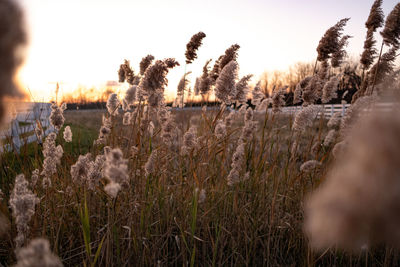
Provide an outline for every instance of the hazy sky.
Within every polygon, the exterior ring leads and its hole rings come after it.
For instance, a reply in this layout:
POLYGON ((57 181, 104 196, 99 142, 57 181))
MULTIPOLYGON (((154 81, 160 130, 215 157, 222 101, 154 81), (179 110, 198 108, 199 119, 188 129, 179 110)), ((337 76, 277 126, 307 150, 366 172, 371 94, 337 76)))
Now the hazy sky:
MULTIPOLYGON (((19 0, 25 10, 30 40, 25 64, 20 73, 22 84, 32 90, 36 101, 47 100, 54 94, 55 82, 61 82, 61 93, 71 91, 79 85, 90 86, 100 86, 108 80, 118 80, 117 71, 124 58, 130 60, 134 69, 138 71, 138 64, 143 56, 151 53, 158 59, 174 56, 182 65, 170 72, 168 94, 174 94, 178 82, 184 71, 184 55, 187 43, 193 34, 202 31, 207 35, 198 53, 198 59, 186 69, 193 70, 192 79, 199 75, 206 60, 211 58, 216 59, 232 44, 237 43, 241 46, 239 54, 240 75, 255 74, 254 83, 264 70, 283 70, 295 62, 315 60, 317 43, 326 30, 342 18, 351 17, 344 32, 353 36, 347 49, 350 55, 356 56, 361 53, 366 32, 364 24, 369 13, 373 0, 205 0, 145 0, 141 1, 117 0, 19 0)), ((383 8, 386 16, 399 1, 384 0, 383 8)))

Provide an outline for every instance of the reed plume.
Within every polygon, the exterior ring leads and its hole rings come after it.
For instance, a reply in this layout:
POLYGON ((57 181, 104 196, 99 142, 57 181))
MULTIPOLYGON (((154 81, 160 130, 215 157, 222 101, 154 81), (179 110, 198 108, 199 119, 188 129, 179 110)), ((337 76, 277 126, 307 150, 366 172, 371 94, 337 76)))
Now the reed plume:
POLYGON ((210 91, 212 83, 212 78, 210 78, 210 72, 208 68, 208 66, 211 61, 211 59, 207 61, 203 67, 203 72, 201 77, 199 80, 199 91, 202 96, 206 95, 210 91))
POLYGON ((271 98, 272 106, 272 111, 275 113, 280 112, 282 107, 285 105, 285 101, 284 99, 287 87, 283 87, 285 88, 278 89, 274 91, 271 98))
POLYGON ((348 45, 348 39, 352 37, 348 35, 344 35, 340 40, 338 44, 338 47, 336 51, 332 53, 331 64, 333 68, 335 68, 339 67, 342 63, 344 59, 347 54, 344 48, 348 45))
POLYGON ((314 170, 318 167, 322 165, 321 162, 320 162, 316 160, 310 160, 308 161, 303 163, 300 167, 300 171, 306 173, 308 173, 314 170))
POLYGON ((4 105, 1 103, 5 97, 20 97, 23 95, 14 82, 14 78, 17 68, 22 62, 22 54, 21 48, 26 42, 26 37, 23 25, 23 14, 16 1, 8 0, 2 0, 0 3, 0 59, 0 126, 2 122, 4 114, 4 105))
POLYGON ((118 115, 118 109, 120 105, 120 100, 119 102, 118 95, 115 93, 111 93, 107 101, 106 106, 108 111, 111 116, 115 116, 118 115))
POLYGON ((105 192, 112 198, 116 198, 118 193, 121 188, 121 185, 127 185, 129 177, 128 172, 127 160, 123 158, 122 151, 118 148, 113 149, 109 149, 105 150, 104 174, 109 182, 104 188, 105 192))
POLYGON ((389 76, 393 73, 395 60, 396 60, 396 53, 398 49, 397 47, 393 46, 386 52, 382 55, 380 61, 375 64, 374 65, 371 69, 369 73, 370 77, 369 78, 370 83, 369 86, 373 86, 374 84, 378 84, 384 82, 385 78, 389 76))
POLYGON ((373 4, 371 8, 369 16, 365 24, 367 30, 367 34, 366 39, 364 43, 364 50, 361 56, 360 62, 362 65, 364 70, 367 70, 372 64, 376 56, 377 50, 373 46, 377 43, 373 36, 377 29, 383 26, 384 20, 384 14, 382 8, 382 4, 383 0, 376 0, 373 4))
POLYGON ((155 59, 154 56, 153 56, 149 54, 149 55, 145 56, 147 57, 142 58, 141 62, 139 63, 140 71, 140 75, 142 75, 143 76, 146 70, 151 64, 154 59, 155 59))
POLYGON ((385 26, 381 34, 382 35, 384 44, 395 47, 395 48, 399 48, 400 42, 400 3, 398 3, 393 9, 387 17, 386 19, 385 26))
POLYGON ((265 96, 261 89, 261 81, 258 81, 254 88, 253 87, 252 94, 252 101, 251 101, 253 105, 258 106, 261 102, 265 96))
POLYGON ((238 51, 240 47, 238 44, 234 44, 225 51, 225 53, 222 57, 219 62, 219 70, 222 71, 226 65, 230 63, 232 61, 237 61, 238 51))
POLYGON ((340 80, 339 82, 339 80, 337 76, 332 76, 328 82, 324 85, 323 90, 322 98, 321 99, 322 103, 327 103, 332 100, 332 99, 337 98, 337 92, 340 80))
POLYGON ((17 251, 22 247, 27 237, 29 230, 28 224, 35 212, 35 204, 39 203, 39 199, 32 192, 28 187, 28 182, 23 174, 16 175, 14 186, 12 193, 10 197, 10 205, 12 212, 12 214, 15 219, 17 230, 17 235, 15 239, 16 247, 17 251))
POLYGON ((72 142, 72 130, 71 132, 70 126, 66 126, 63 133, 63 137, 66 142, 72 142))
POLYGON ((398 136, 400 135, 400 113, 398 107, 394 107, 389 113, 376 110, 357 123, 357 127, 353 128, 348 138, 348 147, 334 165, 324 182, 310 198, 306 203, 305 214, 305 231, 310 239, 311 244, 314 248, 321 249, 335 246, 346 249, 359 250, 365 245, 370 246, 382 243, 399 247, 400 243, 399 219, 400 185, 399 173, 400 159, 399 149, 400 143, 398 136))
POLYGON ((119 82, 122 83, 126 81, 127 82, 131 85, 137 85, 139 81, 139 77, 135 76, 135 74, 132 68, 131 69, 130 63, 129 61, 125 59, 123 64, 121 64, 119 70, 118 69, 119 82))
POLYGON ((62 267, 63 265, 61 261, 58 256, 52 253, 50 249, 50 245, 48 240, 43 238, 37 238, 32 240, 31 240, 27 246, 22 248, 16 252, 17 263, 16 263, 15 267, 62 267))
POLYGON ((234 99, 240 103, 243 104, 247 102, 247 97, 249 89, 249 88, 248 84, 253 75, 250 74, 250 75, 243 76, 236 84, 236 95, 234 99))
POLYGON ((330 59, 333 53, 336 53, 340 48, 340 42, 343 29, 346 25, 350 18, 346 18, 341 20, 336 24, 327 30, 324 35, 319 42, 319 44, 317 48, 318 56, 318 61, 324 61, 330 59))
POLYGON ((142 97, 146 100, 151 107, 157 107, 163 102, 164 98, 164 88, 168 85, 168 81, 166 77, 169 71, 169 69, 180 65, 174 58, 168 58, 164 60, 158 60, 152 65, 147 68, 142 79, 139 84, 137 90, 142 97))
POLYGON ((238 63, 233 60, 226 65, 221 72, 216 82, 215 91, 215 95, 219 100, 228 105, 230 104, 232 99, 236 96, 236 82, 238 74, 238 63))
POLYGON ((307 127, 311 127, 315 118, 316 118, 319 112, 321 112, 321 108, 318 106, 314 105, 310 105, 306 107, 303 107, 301 111, 296 114, 293 124, 292 129, 296 131, 297 132, 303 132, 305 131, 307 127))
POLYGON ((312 78, 312 76, 308 76, 298 83, 295 89, 294 94, 294 98, 293 103, 296 104, 301 102, 302 100, 302 94, 305 89, 306 89, 312 78))
POLYGON ((63 113, 66 108, 66 106, 64 105, 59 106, 55 103, 52 103, 51 108, 52 111, 51 112, 49 119, 51 124, 56 130, 60 130, 62 127, 65 121, 65 119, 63 115, 63 113))
POLYGON ((198 33, 192 36, 189 42, 186 46, 186 50, 185 54, 186 60, 186 64, 191 64, 197 57, 197 52, 198 48, 202 45, 202 41, 206 36, 206 34, 202 32, 198 32, 198 33))
POLYGON ((224 55, 221 55, 215 62, 213 67, 211 71, 209 73, 209 79, 211 80, 212 84, 213 85, 214 85, 220 73, 220 62, 224 55))
POLYGON ((43 145, 43 157, 44 155, 43 169, 41 173, 44 177, 42 182, 44 187, 50 187, 51 185, 51 178, 57 171, 57 165, 60 164, 60 161, 63 154, 63 149, 61 145, 56 146, 55 140, 56 140, 57 135, 53 132, 47 136, 43 145))

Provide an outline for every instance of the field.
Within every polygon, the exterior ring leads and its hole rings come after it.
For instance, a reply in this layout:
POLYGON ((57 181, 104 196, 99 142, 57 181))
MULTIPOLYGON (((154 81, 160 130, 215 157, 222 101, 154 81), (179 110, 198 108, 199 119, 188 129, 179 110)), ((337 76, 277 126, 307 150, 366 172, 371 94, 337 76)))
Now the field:
MULTIPOLYGON (((259 126, 244 141, 244 153, 240 157, 238 180, 230 184, 227 178, 232 170, 236 151, 244 127, 249 124, 243 111, 234 113, 234 123, 227 128, 224 136, 216 137, 214 133, 218 118, 226 118, 230 112, 216 109, 209 111, 196 111, 178 110, 171 113, 175 118, 178 144, 166 145, 162 140, 161 132, 156 125, 152 134, 138 125, 122 125, 122 115, 114 116, 107 144, 121 149, 128 168, 129 178, 115 197, 110 197, 104 189, 108 181, 102 177, 92 189, 86 183, 88 162, 81 161, 80 177, 72 177, 71 168, 82 154, 91 153, 91 160, 102 153, 104 145, 94 145, 105 111, 98 110, 82 111, 65 111, 65 126, 71 126, 73 141, 69 143, 62 139, 62 128, 55 142, 62 145, 64 152, 56 172, 52 177, 52 187, 43 187, 39 182, 32 186, 33 191, 40 199, 29 230, 29 236, 46 236, 65 265, 93 264, 110 266, 133 265, 264 265, 268 266, 287 265, 352 265, 393 263, 397 261, 397 252, 377 246, 356 256, 334 248, 317 254, 311 250, 303 233, 303 212, 304 200, 323 179, 331 164, 333 143, 328 146, 322 145, 328 131, 327 120, 323 118, 314 118, 311 125, 301 135, 292 130, 294 117, 278 113, 255 112, 252 121, 259 126), (182 144, 190 145, 183 135, 193 125, 198 125, 196 143, 187 154, 182 154, 182 144), (301 164, 315 158, 322 166, 300 171, 301 164), (130 153, 133 143, 139 150, 134 154, 130 153), (150 159, 156 150, 156 159, 150 159)), ((10 153, 2 156, 3 166, 12 166, 1 170, 1 176, 10 179, 23 172, 31 183, 31 173, 43 159, 42 148, 37 144, 31 144, 18 155, 10 153)), ((2 242, 1 258, 3 262, 12 262, 13 240, 16 229, 12 230, 2 242)), ((7 200, 12 188, 10 180, 2 179, 1 187, 7 200)), ((8 211, 3 203, 3 212, 7 215, 8 211)))

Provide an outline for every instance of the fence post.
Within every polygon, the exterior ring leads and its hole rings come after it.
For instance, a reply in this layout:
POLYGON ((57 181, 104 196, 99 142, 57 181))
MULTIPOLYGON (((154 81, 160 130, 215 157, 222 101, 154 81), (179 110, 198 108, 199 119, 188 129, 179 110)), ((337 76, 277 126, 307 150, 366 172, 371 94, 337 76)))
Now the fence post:
POLYGON ((345 104, 342 104, 342 118, 345 114, 346 108, 345 109, 345 104))
POLYGON ((335 105, 331 104, 331 118, 333 116, 334 112, 334 106, 335 105))
POLYGON ((11 133, 13 145, 15 149, 19 152, 21 146, 21 142, 19 134, 19 124, 17 119, 14 119, 11 123, 11 133))

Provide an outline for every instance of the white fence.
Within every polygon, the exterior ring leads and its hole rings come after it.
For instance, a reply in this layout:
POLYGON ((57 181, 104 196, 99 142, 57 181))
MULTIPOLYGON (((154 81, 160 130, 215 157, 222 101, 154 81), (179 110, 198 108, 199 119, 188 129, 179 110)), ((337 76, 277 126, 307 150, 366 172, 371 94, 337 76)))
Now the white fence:
POLYGON ((5 151, 3 150, 10 151, 12 150, 19 151, 22 146, 38 140, 34 130, 40 125, 43 128, 44 136, 46 136, 55 129, 49 124, 49 117, 51 112, 50 103, 35 103, 23 102, 21 103, 12 103, 11 106, 14 107, 14 117, 9 124, 7 128, 0 131, 0 140, 2 144, 0 147, 0 152, 5 151))
MULTIPOLYGON (((329 118, 335 113, 340 112, 343 117, 348 107, 350 107, 350 104, 326 104, 324 105, 319 105, 317 106, 322 106, 324 111, 324 116, 325 118, 329 118)), ((282 112, 288 114, 295 114, 298 112, 302 109, 302 106, 291 106, 289 107, 284 107, 282 108, 282 112)))

